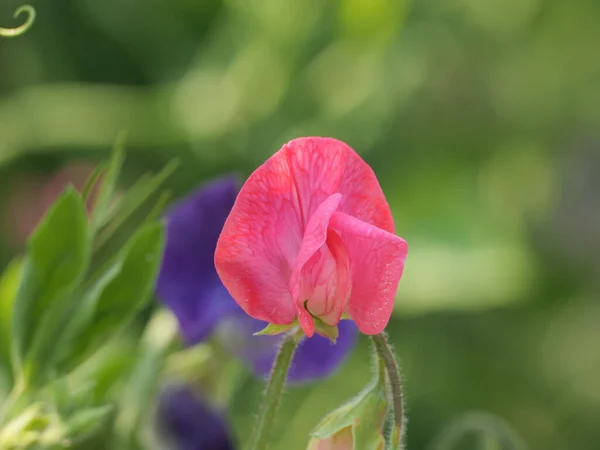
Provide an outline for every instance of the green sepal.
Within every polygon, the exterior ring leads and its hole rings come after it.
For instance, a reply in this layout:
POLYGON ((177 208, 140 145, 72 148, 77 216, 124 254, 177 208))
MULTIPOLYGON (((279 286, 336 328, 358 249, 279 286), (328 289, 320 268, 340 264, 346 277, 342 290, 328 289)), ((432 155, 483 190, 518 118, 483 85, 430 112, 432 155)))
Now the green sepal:
MULTIPOLYGON (((315 333, 316 333, 331 340, 335 344, 339 334, 338 326, 332 326, 325 323, 320 319, 313 316, 315 327, 315 333)), ((297 318, 292 323, 283 325, 273 324, 269 324, 262 330, 253 334, 254 336, 267 335, 278 335, 289 331, 299 326, 297 318)))
POLYGON ((291 324, 280 325, 274 324, 269 324, 262 330, 253 334, 253 335, 257 336, 262 335, 278 335, 289 331, 294 328, 298 326, 298 322, 296 318, 291 324))
POLYGON ((337 326, 328 325, 319 318, 313 317, 315 325, 315 333, 327 338, 333 343, 335 344, 339 335, 339 331, 337 326))

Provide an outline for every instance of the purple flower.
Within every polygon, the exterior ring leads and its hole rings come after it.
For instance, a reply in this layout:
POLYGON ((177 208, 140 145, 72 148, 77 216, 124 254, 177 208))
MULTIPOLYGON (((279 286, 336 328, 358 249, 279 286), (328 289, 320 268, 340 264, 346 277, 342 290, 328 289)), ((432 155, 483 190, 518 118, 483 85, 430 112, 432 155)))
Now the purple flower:
MULTIPOLYGON (((228 176, 206 184, 172 207, 167 216, 167 242, 162 266, 157 285, 157 295, 177 318, 184 339, 190 346, 199 343, 214 333, 233 354, 245 362, 257 374, 261 376, 268 374, 281 338, 277 336, 253 336, 253 333, 265 327, 266 323, 248 317, 229 294, 219 279, 214 264, 214 254, 218 238, 224 223, 234 203, 239 187, 236 177, 228 176)), ((335 346, 326 338, 317 335, 301 343, 295 355, 288 381, 302 382, 330 375, 343 361, 353 347, 356 339, 357 330, 352 321, 342 321, 339 325, 339 338, 335 346)))
POLYGON ((234 446, 229 427, 224 417, 210 404, 204 399, 199 396, 188 386, 173 386, 165 389, 160 395, 157 414, 157 425, 160 432, 174 449, 181 450, 233 450, 234 446))

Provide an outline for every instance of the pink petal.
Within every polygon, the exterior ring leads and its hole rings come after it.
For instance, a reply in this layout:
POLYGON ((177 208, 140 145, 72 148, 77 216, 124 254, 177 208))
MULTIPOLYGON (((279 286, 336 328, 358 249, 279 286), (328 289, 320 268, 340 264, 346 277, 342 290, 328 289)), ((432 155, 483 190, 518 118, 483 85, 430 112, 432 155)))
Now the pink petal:
POLYGON ((276 324, 289 324, 295 319, 296 311, 289 289, 289 278, 302 240, 303 230, 294 183, 290 174, 290 169, 286 158, 272 157, 254 172, 242 187, 219 238, 215 254, 215 265, 220 278, 231 295, 247 314, 254 318, 276 324))
POLYGON ((353 149, 346 144, 333 138, 309 137, 289 141, 274 157, 285 157, 288 161, 297 191, 304 224, 308 223, 313 213, 326 198, 335 193, 342 193, 342 199, 338 210, 391 233, 395 232, 394 224, 390 209, 382 190, 372 169, 353 149))
POLYGON ((352 290, 350 298, 346 307, 346 311, 354 321, 361 332, 370 335, 378 334, 384 330, 390 318, 394 305, 394 301, 398 285, 401 277, 408 248, 406 242, 400 237, 343 213, 335 212, 330 219, 330 227, 339 233, 344 243, 349 255, 352 272, 352 290))

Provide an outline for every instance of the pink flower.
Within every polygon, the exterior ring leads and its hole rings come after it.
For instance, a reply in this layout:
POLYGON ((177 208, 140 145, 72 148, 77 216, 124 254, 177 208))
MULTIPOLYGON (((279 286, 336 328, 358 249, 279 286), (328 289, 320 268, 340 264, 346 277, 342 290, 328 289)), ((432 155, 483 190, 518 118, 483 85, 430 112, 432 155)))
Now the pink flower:
POLYGON ((350 317, 364 334, 378 334, 384 329, 390 318, 407 251, 407 243, 396 235, 390 209, 373 171, 349 146, 335 139, 312 137, 293 140, 286 144, 251 175, 243 186, 222 231, 216 248, 215 261, 218 274, 232 296, 245 312, 253 318, 279 325, 293 324, 296 319, 307 336, 311 337, 315 331, 315 317, 330 326, 336 326, 344 314, 350 317))

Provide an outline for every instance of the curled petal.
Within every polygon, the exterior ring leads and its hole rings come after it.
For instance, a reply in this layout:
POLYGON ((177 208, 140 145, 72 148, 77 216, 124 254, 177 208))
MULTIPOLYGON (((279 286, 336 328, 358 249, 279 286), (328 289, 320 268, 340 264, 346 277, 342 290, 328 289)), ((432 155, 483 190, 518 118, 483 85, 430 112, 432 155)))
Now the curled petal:
MULTIPOLYGON (((299 323, 308 337, 312 337, 314 330, 314 322, 312 317, 305 307, 305 300, 313 305, 308 305, 312 313, 319 315, 312 307, 315 303, 325 303, 329 298, 315 300, 315 295, 322 297, 331 297, 336 294, 330 285, 336 286, 336 262, 331 251, 324 245, 327 239, 329 221, 331 216, 337 208, 342 198, 341 194, 337 193, 330 196, 322 202, 311 217, 306 227, 299 251, 290 280, 290 289, 298 315, 299 323), (322 290, 320 294, 315 291, 322 290)), ((320 313, 323 308, 319 304, 318 308, 320 313)), ((331 304, 336 300, 331 298, 331 304)), ((341 307, 338 315, 341 315, 341 307)))
POLYGON ((330 227, 339 233, 347 249, 352 270, 352 292, 345 310, 364 334, 373 335, 382 332, 390 319, 397 289, 403 271, 404 263, 408 251, 407 244, 402 238, 344 213, 337 212, 332 215, 330 222, 330 227))
POLYGON ((308 311, 328 325, 335 326, 340 320, 345 306, 350 295, 352 286, 350 261, 345 245, 339 235, 333 229, 328 229, 326 243, 307 265, 305 272, 304 285, 308 285, 311 289, 305 289, 308 294, 306 305, 308 311), (309 264, 314 260, 314 265, 309 264))

